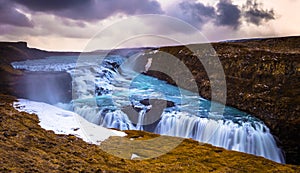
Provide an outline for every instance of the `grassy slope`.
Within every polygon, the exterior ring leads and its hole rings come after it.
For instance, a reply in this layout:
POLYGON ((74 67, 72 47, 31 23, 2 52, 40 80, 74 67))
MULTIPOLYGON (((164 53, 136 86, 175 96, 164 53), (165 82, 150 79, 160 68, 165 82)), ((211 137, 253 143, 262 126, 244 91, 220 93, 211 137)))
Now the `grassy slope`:
MULTIPOLYGON (((150 159, 144 160, 132 160, 119 158, 105 152, 98 146, 88 144, 73 136, 57 135, 50 131, 46 131, 39 126, 37 116, 33 114, 21 113, 15 110, 12 106, 13 97, 5 95, 0 95, 0 172, 23 172, 27 171, 42 172, 105 172, 300 172, 300 166, 284 165, 259 157, 233 151, 226 150, 206 144, 203 144, 186 138, 179 146, 164 155, 150 159)), ((109 148, 111 151, 127 153, 128 149, 128 142, 131 140, 125 140, 119 137, 113 137, 104 142, 102 148, 109 148)), ((139 131, 126 131, 128 138, 134 138, 137 140, 146 140, 157 137, 157 135, 139 131)), ((144 145, 141 153, 137 152, 138 156, 144 153, 153 151, 153 146, 159 146, 159 143, 152 143, 150 146, 144 145)), ((167 140, 173 140, 173 137, 168 137, 167 140)))

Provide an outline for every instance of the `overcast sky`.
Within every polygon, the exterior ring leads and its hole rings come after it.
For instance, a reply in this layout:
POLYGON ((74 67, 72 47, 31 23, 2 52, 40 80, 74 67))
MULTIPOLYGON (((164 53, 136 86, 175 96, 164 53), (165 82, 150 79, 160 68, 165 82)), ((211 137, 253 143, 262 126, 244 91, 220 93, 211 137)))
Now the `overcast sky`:
MULTIPOLYGON (((47 0, 43 1, 39 0, 0 0, 0 41, 24 41, 28 42, 29 46, 49 50, 83 51, 86 46, 94 35, 100 32, 107 27, 136 15, 150 14, 165 15, 180 19, 196 28, 206 37, 208 41, 216 41, 232 39, 260 37, 268 37, 300 35, 300 0, 219 0, 107 0, 47 0)), ((121 41, 120 38, 125 38, 140 33, 145 30, 152 30, 159 34, 167 36, 174 35, 185 39, 184 43, 189 43, 189 38, 193 38, 194 33, 180 30, 165 26, 163 22, 159 22, 146 20, 139 18, 136 28, 128 29, 121 27, 113 30, 105 37, 97 47, 99 49, 105 49, 109 48, 111 44, 121 41)), ((144 40, 137 45, 123 44, 122 47, 131 46, 156 46, 169 44, 158 39, 148 39, 149 41, 144 40)))

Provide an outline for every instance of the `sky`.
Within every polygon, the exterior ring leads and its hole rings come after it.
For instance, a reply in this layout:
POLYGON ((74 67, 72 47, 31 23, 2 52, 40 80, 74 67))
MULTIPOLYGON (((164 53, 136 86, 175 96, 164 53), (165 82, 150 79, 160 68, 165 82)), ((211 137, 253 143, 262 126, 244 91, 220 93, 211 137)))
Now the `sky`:
POLYGON ((179 43, 186 44, 196 42, 195 32, 181 28, 159 19, 158 15, 169 16, 174 19, 182 21, 181 26, 190 25, 203 35, 207 41, 211 42, 236 39, 300 35, 300 11, 300 0, 190 0, 62 0, 0 0, 0 41, 26 41, 29 46, 46 50, 71 51, 81 51, 86 50, 92 39, 100 33, 101 37, 93 49, 109 49, 116 44, 122 42, 121 47, 158 46, 172 44, 172 42, 152 37, 145 37, 131 42, 125 41, 142 33, 151 33, 157 35, 162 35, 166 38, 176 38, 183 41, 179 43), (152 19, 148 19, 142 15, 148 15, 152 15, 152 19), (134 16, 140 16, 133 20, 134 16), (130 27, 124 26, 124 24, 132 26, 130 27))

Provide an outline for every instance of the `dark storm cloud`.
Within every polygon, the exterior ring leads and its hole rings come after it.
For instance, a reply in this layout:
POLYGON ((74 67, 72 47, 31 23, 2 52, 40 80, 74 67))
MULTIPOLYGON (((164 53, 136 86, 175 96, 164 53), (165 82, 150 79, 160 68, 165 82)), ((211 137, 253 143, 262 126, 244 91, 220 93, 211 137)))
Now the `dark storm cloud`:
POLYGON ((242 6, 234 5, 231 0, 221 0, 217 3, 216 7, 207 5, 207 6, 202 3, 195 0, 190 0, 186 1, 183 1, 178 4, 179 8, 175 8, 171 14, 172 15, 181 19, 199 28, 204 24, 212 20, 217 26, 227 26, 233 29, 237 30, 241 24, 243 19, 247 21, 245 22, 252 23, 259 25, 264 21, 268 21, 274 19, 274 10, 264 10, 261 3, 257 3, 257 1, 247 0, 246 4, 242 6))
POLYGON ((252 24, 260 25, 263 21, 267 21, 275 19, 274 14, 275 16, 273 9, 269 10, 264 10, 261 3, 257 3, 257 1, 255 0, 256 1, 247 0, 246 5, 243 6, 244 14, 245 19, 246 17, 247 22, 254 23, 252 24))
POLYGON ((202 3, 194 0, 190 0, 188 1, 184 1, 180 3, 179 2, 180 11, 176 11, 177 14, 181 12, 182 14, 178 17, 185 21, 192 24, 192 25, 201 26, 209 21, 214 21, 215 24, 219 26, 229 26, 235 29, 237 29, 240 24, 241 11, 237 5, 233 5, 231 1, 229 0, 220 0, 216 7, 212 6, 206 6, 202 3))
MULTIPOLYGON (((18 27, 35 27, 30 34, 46 35, 50 33, 55 33, 59 30, 57 30, 50 27, 60 24, 62 29, 57 32, 66 35, 70 33, 80 35, 81 30, 87 26, 89 22, 94 22, 102 20, 119 13, 127 15, 144 14, 160 14, 164 12, 157 0, 0 0, 0 33, 12 33, 13 29, 18 28, 18 33, 27 32, 29 31, 18 27), (58 23, 54 24, 50 22, 52 26, 48 26, 50 20, 53 16, 58 23), (19 9, 31 15, 30 19, 17 9, 19 9), (68 28, 74 27, 79 31, 74 32, 74 28, 71 32, 68 28), (51 18, 46 14, 53 14, 51 18)), ((172 8, 166 9, 168 15, 181 19, 200 29, 208 22, 213 23, 217 26, 226 26, 231 28, 237 30, 242 22, 251 23, 258 25, 262 25, 263 23, 274 19, 274 11, 264 9, 262 4, 254 0, 245 0, 245 4, 240 6, 232 4, 231 0, 220 0, 215 6, 204 4, 196 0, 182 0, 172 5, 172 8)), ((165 32, 178 32, 183 30, 179 27, 175 26, 170 29, 163 29, 171 27, 166 27, 163 22, 160 24, 154 21, 148 26, 150 26, 161 32, 165 30, 165 32)))
POLYGON ((163 13, 160 4, 155 0, 49 0, 45 1, 37 0, 12 0, 19 4, 24 6, 31 11, 36 12, 34 11, 49 13, 59 16, 77 20, 94 21, 104 19, 108 17, 117 13, 129 14, 152 14, 163 13))
POLYGON ((0 0, 0 25, 9 25, 25 27, 32 27, 33 25, 31 21, 26 16, 15 9, 13 4, 9 1, 4 0, 0 0))
POLYGON ((91 0, 12 0, 27 7, 32 10, 37 11, 52 11, 70 8, 73 8, 77 6, 84 5, 91 3, 91 0))
POLYGON ((214 7, 210 6, 205 6, 203 3, 190 0, 191 1, 186 1, 179 3, 179 6, 182 11, 181 18, 190 23, 200 25, 204 23, 209 19, 213 18, 215 15, 215 11, 214 7))
POLYGON ((216 23, 217 25, 230 26, 234 28, 234 29, 238 28, 238 27, 240 24, 241 11, 237 5, 233 5, 231 1, 232 0, 220 0, 220 1, 217 5, 217 10, 218 14, 216 19, 216 23))

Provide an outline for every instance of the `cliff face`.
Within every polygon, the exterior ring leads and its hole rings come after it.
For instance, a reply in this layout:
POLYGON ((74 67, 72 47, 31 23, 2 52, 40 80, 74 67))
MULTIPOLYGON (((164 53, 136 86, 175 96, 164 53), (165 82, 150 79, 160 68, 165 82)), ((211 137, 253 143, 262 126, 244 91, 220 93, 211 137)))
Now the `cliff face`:
MULTIPOLYGON (((226 79, 227 93, 227 97, 226 104, 247 112, 264 121, 271 131, 281 142, 277 144, 282 147, 286 155, 287 163, 300 164, 299 142, 300 136, 300 115, 299 117, 300 106, 300 37, 289 37, 287 38, 280 38, 256 40, 247 40, 235 42, 219 43, 212 44, 223 67, 226 79)), ((210 81, 206 72, 203 66, 196 56, 184 46, 179 46, 175 47, 163 47, 158 50, 175 56, 188 67, 197 83, 199 94, 205 98, 211 99, 211 94, 210 81)), ((147 74, 167 81, 172 84, 177 84, 168 76, 156 71, 148 71, 147 74)), ((188 84, 191 79, 182 79, 180 86, 184 88, 190 89, 188 84)), ((199 55, 205 51, 200 49, 207 46, 199 45, 190 45, 195 49, 199 48, 199 55)), ((153 56, 153 65, 157 65, 154 58, 160 58, 154 54, 145 56, 153 56)), ((182 71, 175 71, 173 76, 181 76, 182 71)), ((213 74, 212 76, 215 80, 218 86, 218 80, 213 74)), ((223 97, 217 90, 217 96, 223 97)), ((205 57, 208 58, 217 58, 215 57, 205 57)))
MULTIPOLYGON (((24 80, 25 76, 23 72, 19 70, 15 70, 10 64, 11 62, 45 58, 45 57, 59 55, 79 55, 79 52, 51 52, 28 47, 26 42, 0 42, 0 85, 1 93, 14 95, 21 97, 26 97, 26 91, 25 93, 26 88, 22 88, 22 86, 26 80, 24 80), (16 87, 20 88, 17 92, 16 87)), ((66 76, 65 73, 58 74, 57 72, 56 76, 66 76)), ((70 80, 68 75, 65 79, 70 80)), ((48 79, 41 79, 46 81, 48 79)), ((35 81, 36 83, 40 81, 35 81)), ((54 76, 55 74, 51 75, 54 76)))

